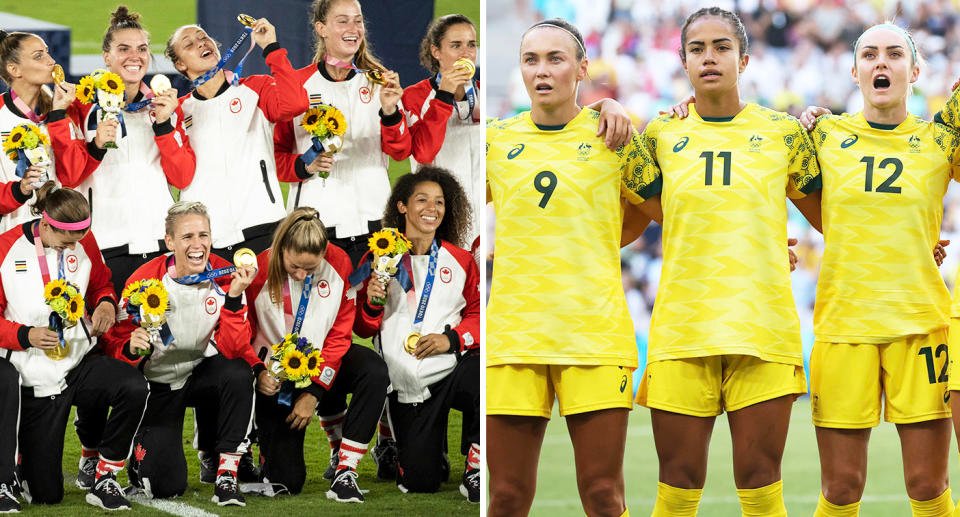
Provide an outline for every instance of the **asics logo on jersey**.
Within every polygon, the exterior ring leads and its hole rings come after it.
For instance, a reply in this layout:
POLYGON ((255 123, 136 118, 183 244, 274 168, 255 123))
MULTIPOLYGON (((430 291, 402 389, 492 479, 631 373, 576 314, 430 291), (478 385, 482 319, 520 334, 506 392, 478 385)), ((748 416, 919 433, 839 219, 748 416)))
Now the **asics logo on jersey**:
POLYGON ((856 135, 852 135, 846 139, 840 144, 841 148, 845 149, 850 147, 855 144, 858 140, 858 136, 856 135))
POLYGON ((689 141, 689 137, 685 136, 683 136, 673 148, 673 152, 675 152, 675 153, 680 151, 686 146, 689 141))
POLYGON ((511 149, 507 155, 507 158, 511 160, 518 156, 524 149, 525 148, 524 144, 518 144, 512 149, 511 149))

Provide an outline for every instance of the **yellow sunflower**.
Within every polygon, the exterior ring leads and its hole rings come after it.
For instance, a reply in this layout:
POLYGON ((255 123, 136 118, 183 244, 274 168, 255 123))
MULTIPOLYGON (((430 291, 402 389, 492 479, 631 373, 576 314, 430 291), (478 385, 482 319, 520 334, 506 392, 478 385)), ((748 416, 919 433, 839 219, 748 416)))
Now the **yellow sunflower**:
POLYGON ((320 375, 321 371, 320 366, 324 361, 319 351, 313 350, 307 356, 306 368, 308 372, 306 372, 309 377, 316 377, 320 375))
POLYGON ((44 290, 45 301, 49 303, 51 301, 62 296, 67 286, 66 281, 62 279, 56 279, 47 283, 44 290))
POLYGON ((306 357, 300 352, 294 349, 285 355, 282 361, 283 368, 287 378, 293 380, 302 378, 306 373, 306 357))
POLYGON ((41 132, 38 132, 39 139, 41 143, 45 146, 49 146, 50 145, 50 141, 47 135, 41 132))
POLYGON ((342 136, 348 127, 343 114, 338 108, 331 107, 326 110, 324 122, 329 131, 335 135, 342 136))
POLYGON ((96 84, 97 88, 113 94, 121 94, 125 91, 125 86, 120 76, 112 72, 106 72, 100 76, 96 84))
POLYGON ((160 317, 166 312, 168 304, 168 295, 164 287, 153 282, 141 295, 142 309, 145 315, 155 316, 160 317))
POLYGON ((75 325, 83 315, 85 303, 82 297, 78 295, 71 298, 67 304, 65 320, 71 325, 75 325))
POLYGON ((24 136, 26 135, 27 129, 25 125, 20 125, 13 128, 6 138, 3 143, 3 149, 15 162, 17 154, 16 150, 22 148, 24 136))
POLYGON ((83 76, 80 80, 76 89, 76 97, 82 104, 90 104, 93 100, 95 89, 96 88, 94 79, 90 76, 83 76))
POLYGON ((375 255, 383 255, 393 253, 395 248, 395 236, 389 231, 384 229, 376 232, 369 238, 368 243, 369 248, 375 255))
POLYGON ((321 124, 324 114, 324 107, 313 107, 306 111, 300 123, 303 129, 309 134, 315 136, 325 136, 321 134, 317 134, 322 131, 321 124))
POLYGON ((141 287, 142 282, 138 280, 131 283, 125 287, 121 295, 121 299, 122 298, 130 299, 133 294, 139 292, 141 287))

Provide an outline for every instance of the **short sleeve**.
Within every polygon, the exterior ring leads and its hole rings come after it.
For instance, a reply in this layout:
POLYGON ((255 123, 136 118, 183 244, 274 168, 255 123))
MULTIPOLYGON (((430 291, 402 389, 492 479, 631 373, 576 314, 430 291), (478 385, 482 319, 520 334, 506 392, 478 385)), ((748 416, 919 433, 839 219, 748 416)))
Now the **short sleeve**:
POLYGON ((620 159, 621 189, 624 197, 632 204, 638 204, 661 193, 662 187, 662 180, 659 167, 649 149, 644 145, 642 136, 634 130, 629 142, 615 151, 620 159))
POLYGON ((788 149, 788 175, 787 196, 792 199, 799 199, 815 191, 822 189, 822 179, 813 139, 796 119, 791 119, 788 133, 783 139, 788 149))

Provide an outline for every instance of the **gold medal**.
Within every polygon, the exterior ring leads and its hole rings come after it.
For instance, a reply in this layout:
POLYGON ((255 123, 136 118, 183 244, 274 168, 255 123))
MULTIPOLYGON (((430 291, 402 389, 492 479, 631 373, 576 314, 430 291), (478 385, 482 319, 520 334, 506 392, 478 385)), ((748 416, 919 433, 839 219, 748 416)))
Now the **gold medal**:
POLYGON ((56 361, 64 359, 69 356, 69 350, 67 344, 58 344, 54 349, 44 350, 44 353, 50 358, 56 361))
POLYGON ((59 85, 65 81, 65 74, 61 65, 55 64, 51 72, 54 82, 59 85))
POLYGON ((257 256, 250 248, 240 248, 235 253, 233 259, 234 264, 239 268, 249 267, 256 268, 257 262, 257 256))
POLYGON ((386 81, 383 77, 383 73, 379 70, 374 69, 366 72, 367 78, 373 83, 381 85, 385 85, 386 81))
POLYGON ((242 24, 248 27, 252 27, 256 21, 256 19, 249 15, 240 13, 237 17, 237 20, 242 24))
POLYGON ((416 350, 417 344, 421 337, 421 335, 417 332, 411 332, 407 337, 404 344, 404 348, 407 353, 413 354, 416 350))
POLYGON ((157 74, 152 77, 150 83, 150 87, 155 95, 159 95, 172 87, 170 80, 166 76, 162 74, 157 74))
POLYGON ((463 69, 469 72, 472 77, 475 73, 475 65, 472 61, 467 58, 459 58, 454 64, 455 68, 463 69))

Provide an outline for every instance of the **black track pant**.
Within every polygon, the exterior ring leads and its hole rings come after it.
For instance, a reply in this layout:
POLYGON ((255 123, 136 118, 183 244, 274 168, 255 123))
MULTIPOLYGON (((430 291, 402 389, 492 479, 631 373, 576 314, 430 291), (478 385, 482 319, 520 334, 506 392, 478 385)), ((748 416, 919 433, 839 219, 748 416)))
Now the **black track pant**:
POLYGON ((193 407, 213 417, 217 437, 214 449, 216 452, 245 453, 248 445, 246 438, 252 423, 253 401, 253 377, 249 365, 241 359, 228 360, 219 354, 203 359, 194 369, 186 384, 181 389, 171 390, 168 384, 151 383, 151 396, 143 422, 134 442, 130 473, 131 479, 136 485, 148 490, 155 497, 162 498, 182 495, 187 487, 187 469, 182 438, 184 415, 187 407, 193 407))
POLYGON ((19 374, 17 369, 8 361, 0 356, 0 484, 13 485, 17 451, 17 435, 20 412, 20 401, 21 395, 19 374))
MULTIPOLYGON (((336 414, 345 407, 347 393, 353 394, 344 422, 343 438, 366 444, 371 440, 377 427, 382 410, 389 381, 386 365, 380 356, 369 348, 356 344, 352 344, 343 358, 341 366, 331 389, 323 393, 319 401, 318 409, 327 406, 337 408, 331 414, 336 414)), ((292 430, 285 421, 293 408, 277 403, 277 396, 267 397, 257 393, 257 423, 261 450, 264 460, 263 473, 271 482, 284 484, 290 492, 295 494, 301 492, 306 476, 306 467, 304 461, 304 430, 292 430)), ((302 390, 295 390, 292 399, 293 404, 302 390)))
POLYGON ((463 358, 447 377, 429 387, 431 397, 422 403, 412 404, 399 403, 396 391, 390 394, 388 405, 399 455, 399 482, 410 492, 436 492, 446 478, 442 456, 445 451, 447 431, 447 417, 451 408, 462 412, 461 454, 466 455, 472 443, 480 443, 480 359, 478 353, 471 353, 463 358))
POLYGON ((20 471, 24 485, 33 503, 60 503, 64 494, 62 463, 65 429, 71 405, 99 411, 107 407, 111 408, 100 440, 94 444, 103 458, 115 461, 123 461, 131 451, 131 443, 143 416, 149 393, 147 382, 138 370, 118 360, 97 355, 88 355, 66 376, 67 388, 58 396, 34 397, 33 388, 22 387, 22 403, 19 439, 19 449, 22 456, 20 471))

